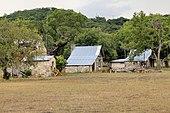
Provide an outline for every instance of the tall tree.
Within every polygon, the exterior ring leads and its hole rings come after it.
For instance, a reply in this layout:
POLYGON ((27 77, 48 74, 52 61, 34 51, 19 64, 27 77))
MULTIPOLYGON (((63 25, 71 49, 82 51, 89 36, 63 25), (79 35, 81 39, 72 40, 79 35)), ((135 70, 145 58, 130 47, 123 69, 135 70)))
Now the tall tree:
POLYGON ((44 26, 44 28, 46 32, 46 34, 44 38, 44 41, 46 41, 46 46, 49 52, 52 53, 54 52, 52 51, 56 51, 55 54, 56 55, 60 55, 64 53, 65 52, 64 50, 65 46, 75 38, 79 32, 80 32, 81 28, 85 27, 85 21, 88 19, 85 16, 80 13, 77 13, 72 10, 68 10, 60 9, 61 10, 56 10, 47 17, 46 22, 44 26))
POLYGON ((161 52, 163 47, 166 48, 165 46, 166 46, 170 44, 170 23, 169 19, 158 14, 151 14, 148 16, 145 15, 144 12, 141 11, 140 13, 135 13, 133 18, 122 27, 123 28, 119 30, 116 36, 123 40, 121 43, 123 48, 126 49, 137 49, 138 51, 138 53, 143 51, 144 50, 148 49, 152 49, 152 50, 157 62, 157 68, 160 69, 161 61, 160 63, 161 56, 161 52))
POLYGON ((115 42, 114 38, 112 34, 105 33, 101 31, 102 30, 95 28, 91 28, 93 29, 83 29, 83 32, 78 35, 75 39, 75 41, 74 41, 76 45, 83 46, 89 46, 102 45, 102 50, 104 54, 104 60, 107 61, 113 60, 112 59, 117 57, 117 54, 115 48, 115 42))
POLYGON ((26 56, 29 58, 31 58, 30 55, 31 57, 34 53, 35 46, 38 40, 40 41, 41 39, 41 37, 36 33, 37 32, 27 28, 26 25, 23 24, 22 21, 16 21, 0 20, 0 66, 3 70, 4 72, 4 76, 2 77, 6 78, 7 76, 7 68, 10 67, 17 65, 19 63, 21 63, 22 58, 26 56))

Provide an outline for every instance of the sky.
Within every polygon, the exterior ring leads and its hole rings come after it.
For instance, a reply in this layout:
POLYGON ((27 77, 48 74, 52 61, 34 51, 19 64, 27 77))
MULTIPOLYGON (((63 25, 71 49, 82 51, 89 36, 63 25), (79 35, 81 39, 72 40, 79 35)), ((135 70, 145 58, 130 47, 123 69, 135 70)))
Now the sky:
POLYGON ((66 9, 72 9, 77 12, 80 12, 90 18, 95 18, 93 17, 99 16, 107 18, 107 19, 112 18, 124 17, 129 19, 133 17, 134 12, 140 12, 141 10, 145 12, 147 14, 153 13, 153 14, 157 13, 164 14, 170 14, 170 0, 0 0, 0 16, 2 16, 5 14, 9 14, 14 12, 15 11, 29 9, 47 7, 52 7, 66 9))

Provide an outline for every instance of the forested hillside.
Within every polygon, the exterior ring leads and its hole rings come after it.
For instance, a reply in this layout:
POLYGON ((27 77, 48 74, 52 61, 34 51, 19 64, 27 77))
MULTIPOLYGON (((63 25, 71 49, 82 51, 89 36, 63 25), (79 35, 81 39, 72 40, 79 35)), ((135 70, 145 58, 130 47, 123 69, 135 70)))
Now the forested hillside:
POLYGON ((5 18, 4 17, 10 20, 22 19, 29 20, 35 20, 36 21, 45 20, 47 15, 48 14, 56 9, 57 8, 38 8, 30 10, 19 11, 15 11, 14 13, 7 15, 5 15, 1 18, 5 18))
POLYGON ((0 19, 5 19, 5 18, 11 21, 18 20, 26 20, 30 22, 28 26, 32 28, 32 27, 37 29, 39 34, 42 35, 43 39, 44 42, 49 54, 62 55, 66 58, 69 57, 71 44, 75 44, 79 46, 84 45, 103 45, 103 50, 105 58, 105 60, 109 60, 107 61, 122 55, 117 55, 117 53, 121 53, 122 51, 117 52, 113 36, 113 33, 120 29, 125 22, 129 20, 127 19, 122 17, 117 19, 110 19, 106 20, 106 18, 97 16, 96 18, 88 18, 84 15, 80 13, 75 12, 72 10, 68 10, 53 8, 38 8, 36 9, 20 11, 17 11, 9 15, 5 15, 0 19))
POLYGON ((138 49, 137 53, 139 53, 146 49, 152 49, 157 62, 160 62, 160 59, 166 60, 169 59, 170 29, 170 15, 153 14, 147 15, 143 12, 135 13, 132 19, 127 19, 122 17, 115 19, 107 19, 103 17, 98 16, 94 18, 88 18, 84 15, 80 13, 75 12, 72 10, 68 10, 53 8, 40 8, 36 9, 20 11, 17 11, 9 15, 6 15, 2 17, 1 16, 1 20, 6 19, 9 21, 14 21, 18 20, 23 21, 27 21, 28 28, 32 28, 37 29, 39 35, 41 35, 49 54, 53 54, 57 56, 62 55, 67 59, 71 52, 70 48, 73 43, 79 46, 83 45, 87 45, 91 46, 96 45, 103 45, 104 60, 109 61, 113 59, 126 57, 128 51, 132 49, 138 49))

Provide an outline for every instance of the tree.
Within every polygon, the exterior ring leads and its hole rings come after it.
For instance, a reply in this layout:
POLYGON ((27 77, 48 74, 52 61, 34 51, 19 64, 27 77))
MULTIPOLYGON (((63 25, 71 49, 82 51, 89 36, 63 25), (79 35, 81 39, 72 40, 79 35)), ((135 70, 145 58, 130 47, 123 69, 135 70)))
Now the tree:
POLYGON ((41 38, 36 32, 36 31, 29 29, 26 27, 27 25, 22 24, 22 21, 16 21, 0 20, 0 67, 3 69, 4 73, 3 77, 6 79, 7 78, 8 78, 7 74, 7 70, 5 70, 9 67, 12 67, 17 65, 17 64, 21 63, 22 58, 26 57, 31 58, 32 55, 33 57, 35 46, 38 40, 42 39, 41 38))
POLYGON ((161 52, 163 47, 166 48, 166 46, 170 44, 170 23, 169 18, 161 16, 160 14, 151 14, 148 16, 145 15, 144 12, 141 11, 140 13, 135 13, 133 17, 130 21, 125 23, 123 27, 118 32, 116 36, 123 40, 121 43, 121 46, 125 49, 129 49, 127 50, 133 49, 137 49, 137 53, 139 53, 147 49, 152 49, 152 51, 156 59, 157 63, 157 69, 160 69, 161 67, 161 61, 160 63, 161 56, 161 52))
POLYGON ((113 35, 111 34, 105 33, 100 30, 100 29, 93 28, 91 29, 84 29, 82 33, 81 33, 76 37, 74 42, 75 42, 76 45, 83 46, 89 46, 102 45, 102 50, 104 55, 104 59, 105 61, 109 61, 118 56, 117 55, 115 48, 115 44, 114 46, 115 41, 113 35))
POLYGON ((101 29, 102 32, 109 33, 109 34, 113 33, 121 28, 122 25, 127 21, 129 20, 127 19, 122 17, 115 19, 108 19, 107 21, 105 17, 101 17, 97 16, 98 17, 88 19, 88 21, 86 23, 88 28, 97 28, 101 29))
POLYGON ((46 35, 44 37, 44 41, 48 42, 47 43, 46 47, 47 47, 49 53, 53 54, 53 51, 55 55, 60 55, 64 53, 65 53, 64 49, 70 41, 74 40, 74 39, 81 30, 81 28, 85 27, 85 22, 87 18, 83 15, 81 13, 77 13, 72 10, 69 10, 59 9, 54 11, 49 15, 48 15, 44 26, 45 32, 46 30, 46 35))

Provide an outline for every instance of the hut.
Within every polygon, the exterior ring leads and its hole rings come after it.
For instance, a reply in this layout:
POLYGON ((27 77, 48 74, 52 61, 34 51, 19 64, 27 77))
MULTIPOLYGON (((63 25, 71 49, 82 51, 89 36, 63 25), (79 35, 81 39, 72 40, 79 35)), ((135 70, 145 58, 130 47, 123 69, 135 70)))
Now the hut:
POLYGON ((56 68, 56 60, 54 56, 36 56, 33 58, 34 64, 34 65, 30 67, 31 71, 32 71, 32 75, 39 76, 47 77, 52 75, 53 74, 53 70, 57 69, 56 68))
POLYGON ((89 72, 98 71, 103 69, 103 59, 101 50, 102 46, 76 46, 73 50, 70 56, 67 60, 67 64, 65 68, 65 72, 67 73, 84 72, 89 72))
POLYGON ((154 63, 152 56, 152 51, 153 50, 150 49, 146 50, 139 55, 136 55, 134 56, 135 49, 134 51, 130 51, 130 53, 128 57, 124 59, 122 59, 112 60, 110 63, 110 69, 113 71, 122 71, 139 69, 144 67, 146 68, 153 67, 154 63))
POLYGON ((26 63, 27 58, 25 56, 22 60, 22 63, 21 64, 14 67, 7 68, 7 72, 12 74, 11 75, 11 76, 22 77, 26 76, 24 74, 24 72, 29 70, 30 72, 31 70, 31 75, 37 77, 48 77, 53 75, 54 73, 54 71, 59 71, 56 68, 56 60, 54 56, 49 56, 45 55, 43 56, 37 56, 33 57, 33 61, 31 65, 26 63))

